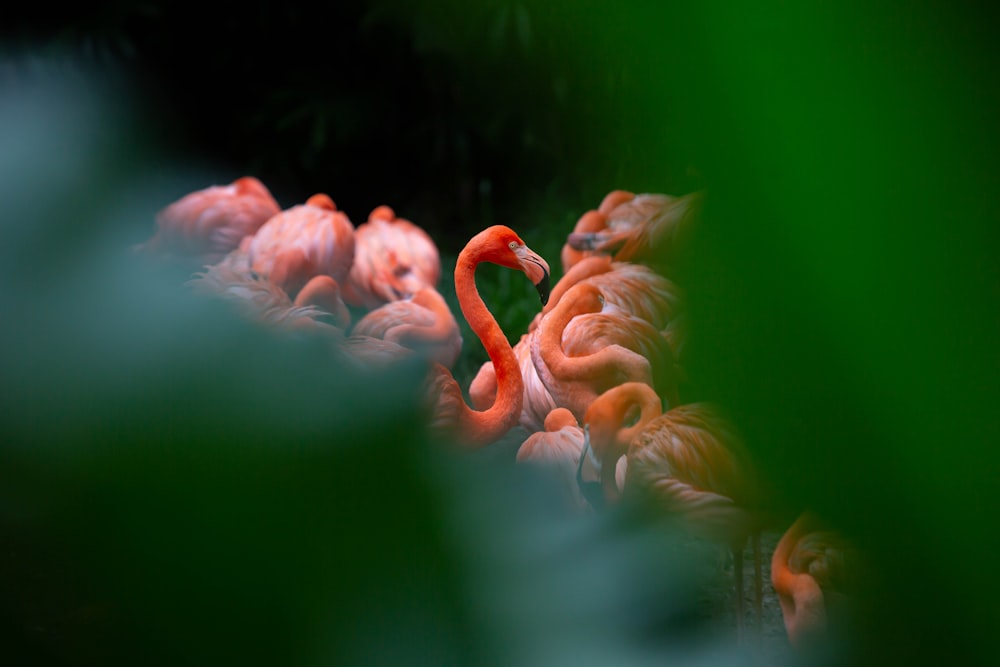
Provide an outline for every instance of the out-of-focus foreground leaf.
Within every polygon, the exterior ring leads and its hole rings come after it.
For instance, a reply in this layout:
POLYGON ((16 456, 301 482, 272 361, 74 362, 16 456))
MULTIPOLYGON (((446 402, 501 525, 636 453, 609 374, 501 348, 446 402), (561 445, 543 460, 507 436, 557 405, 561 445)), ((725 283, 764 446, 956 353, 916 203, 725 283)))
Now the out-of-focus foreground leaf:
POLYGON ((961 6, 897 3, 875 8, 863 3, 759 3, 741 9, 712 1, 660 12, 664 57, 650 56, 662 88, 687 94, 659 94, 675 104, 677 127, 698 158, 709 186, 700 237, 685 269, 694 326, 690 375, 704 393, 729 404, 770 480, 772 493, 788 511, 811 506, 856 537, 873 560, 877 577, 866 592, 871 605, 859 638, 862 664, 991 663, 995 657, 999 584, 994 565, 997 473, 998 328, 997 213, 991 202, 1000 183, 995 167, 997 87, 991 83, 996 63, 981 17, 961 6))

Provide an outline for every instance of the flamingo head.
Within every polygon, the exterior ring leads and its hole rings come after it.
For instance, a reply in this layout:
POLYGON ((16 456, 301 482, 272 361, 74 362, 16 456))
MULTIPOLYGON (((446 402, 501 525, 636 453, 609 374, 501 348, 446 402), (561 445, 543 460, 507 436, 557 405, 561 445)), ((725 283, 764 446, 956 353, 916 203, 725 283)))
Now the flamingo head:
POLYGON ((307 198, 306 205, 317 207, 332 211, 336 211, 337 209, 336 205, 332 199, 326 193, 317 193, 307 198))
POLYGON ((528 247, 520 237, 511 229, 502 225, 495 225, 481 232, 479 236, 485 243, 480 257, 481 261, 488 261, 512 269, 522 271, 536 287, 542 304, 547 304, 550 288, 549 280, 550 272, 549 266, 543 258, 528 247))

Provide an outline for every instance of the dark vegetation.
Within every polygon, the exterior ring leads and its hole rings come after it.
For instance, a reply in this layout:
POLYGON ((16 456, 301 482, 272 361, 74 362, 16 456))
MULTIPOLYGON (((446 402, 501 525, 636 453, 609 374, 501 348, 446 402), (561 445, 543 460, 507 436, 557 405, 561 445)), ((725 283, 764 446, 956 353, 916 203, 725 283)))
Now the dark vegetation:
MULTIPOLYGON (((615 515, 582 525, 554 516, 536 487, 482 465, 509 459, 510 442, 458 464, 420 436, 412 368, 375 378, 347 375, 311 350, 285 345, 216 312, 198 311, 122 264, 118 249, 149 235, 154 210, 190 190, 253 172, 288 206, 324 190, 357 222, 383 202, 432 232, 448 265, 470 234, 495 221, 510 224, 556 267, 562 239, 577 217, 613 188, 681 194, 706 189, 703 227, 680 271, 696 326, 689 371, 697 393, 728 405, 766 476, 779 524, 810 506, 851 535, 872 559, 872 571, 850 639, 802 659, 807 664, 994 664, 1000 587, 995 573, 998 297, 996 261, 996 64, 983 18, 955 7, 765 4, 738 11, 714 2, 654 9, 654 3, 463 2, 330 3, 320 9, 273 2, 242 3, 217 14, 186 3, 106 3, 95 9, 19 6, 0 25, 0 202, 0 389, 0 586, 3 664, 645 664, 649 657, 741 663, 691 602, 698 571, 667 537, 636 517, 615 515)), ((515 341, 537 308, 531 288, 499 271, 483 274, 484 294, 515 341)), ((473 345, 457 373, 467 381, 483 358, 473 345)))

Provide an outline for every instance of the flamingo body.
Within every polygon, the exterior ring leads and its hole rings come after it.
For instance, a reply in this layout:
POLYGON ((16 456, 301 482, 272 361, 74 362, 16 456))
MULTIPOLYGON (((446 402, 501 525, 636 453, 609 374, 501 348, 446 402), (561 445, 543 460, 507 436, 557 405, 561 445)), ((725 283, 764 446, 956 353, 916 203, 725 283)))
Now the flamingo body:
POLYGON ((568 407, 580 419, 594 399, 612 387, 627 382, 640 382, 653 386, 672 404, 678 403, 677 384, 672 353, 666 339, 645 320, 620 311, 603 312, 605 301, 602 291, 592 284, 581 282, 568 291, 558 305, 542 319, 531 342, 531 354, 536 371, 558 406, 568 407))
POLYGON ((385 303, 363 316, 356 324, 351 333, 387 340, 419 352, 449 368, 453 366, 461 352, 462 338, 458 324, 443 296, 434 287, 422 287, 415 294, 402 300, 385 303))
POLYGON ((529 326, 529 330, 534 329, 545 315, 558 306, 564 294, 581 282, 599 287, 608 309, 616 309, 644 319, 659 330, 663 330, 684 310, 684 293, 676 284, 645 265, 613 261, 610 257, 598 256, 584 259, 564 275, 553 288, 549 302, 529 326))
POLYGON ((207 266, 204 270, 195 274, 187 283, 194 293, 221 298, 235 307, 242 316, 261 324, 298 332, 317 332, 325 335, 340 336, 344 329, 325 321, 327 313, 312 305, 294 303, 282 289, 268 280, 246 271, 246 257, 237 251, 215 264, 207 266))
POLYGON ((426 231, 409 220, 397 217, 389 206, 379 206, 371 213, 368 220, 355 230, 356 248, 354 262, 350 272, 349 284, 345 290, 347 301, 352 305, 373 309, 384 303, 409 298, 425 287, 436 288, 441 274, 441 266, 438 248, 426 231))
POLYGON ((309 198, 305 204, 294 206, 275 215, 260 227, 249 243, 248 252, 251 269, 284 289, 292 298, 316 275, 328 275, 340 285, 345 283, 353 262, 355 245, 353 225, 327 195, 320 193, 309 198))
POLYGON ((853 593, 852 568, 857 568, 857 555, 845 537, 808 512, 799 516, 780 539, 772 556, 771 569, 772 584, 778 596, 784 623, 790 644, 799 647, 826 637, 829 631, 830 601, 838 596, 850 598, 853 593))
POLYGON ((215 185, 187 194, 159 211, 156 216, 157 232, 146 242, 134 247, 135 252, 156 256, 165 261, 185 264, 193 268, 216 263, 238 246, 244 237, 252 235, 269 219, 280 211, 279 205, 264 184, 254 176, 244 176, 227 185, 215 185))
MULTIPOLYGON (((557 472, 556 481, 560 488, 560 492, 568 501, 571 507, 578 511, 585 511, 591 508, 581 491, 576 479, 578 464, 584 449, 585 433, 574 415, 568 409, 559 407, 554 409, 544 418, 544 429, 530 434, 523 442, 516 455, 516 463, 523 465, 543 466, 557 472)), ((625 462, 623 458, 616 472, 616 479, 619 485, 623 485, 625 476, 625 462)))
POLYGON ((614 480, 614 466, 623 454, 627 460, 624 493, 641 498, 660 512, 683 520, 693 533, 727 545, 732 549, 735 575, 737 626, 741 639, 743 634, 743 549, 748 537, 754 537, 755 573, 754 583, 756 614, 759 622, 761 607, 761 582, 759 552, 758 492, 756 474, 748 453, 735 427, 710 403, 696 403, 677 406, 664 413, 658 396, 647 384, 629 382, 610 389, 593 402, 587 411, 584 422, 591 435, 591 446, 599 462, 597 471, 606 501, 614 502, 621 496, 614 480), (636 409, 641 411, 637 421, 628 426, 636 409))
POLYGON ((627 261, 668 267, 675 263, 683 249, 690 243, 690 237, 697 222, 703 195, 697 192, 680 197, 655 194, 644 194, 619 203, 604 214, 607 221, 604 229, 594 229, 594 225, 578 225, 567 238, 566 247, 578 256, 610 255, 617 261, 627 261))

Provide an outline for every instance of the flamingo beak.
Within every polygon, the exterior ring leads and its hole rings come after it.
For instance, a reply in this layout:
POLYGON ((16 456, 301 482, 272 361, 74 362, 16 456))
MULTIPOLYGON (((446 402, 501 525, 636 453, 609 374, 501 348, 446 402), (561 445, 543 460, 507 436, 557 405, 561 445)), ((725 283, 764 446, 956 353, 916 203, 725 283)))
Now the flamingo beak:
POLYGON ((543 258, 526 246, 518 246, 515 251, 521 270, 525 273, 535 286, 543 306, 547 303, 550 291, 549 277, 550 271, 548 264, 543 258))
POLYGON ((597 249, 602 237, 599 233, 591 232, 576 232, 568 234, 567 243, 572 249, 579 251, 591 251, 597 249))
POLYGON ((597 460, 590 444, 589 424, 584 424, 584 447, 579 460, 576 477, 577 483, 581 493, 594 510, 601 510, 606 506, 604 494, 601 483, 601 462, 597 460))

